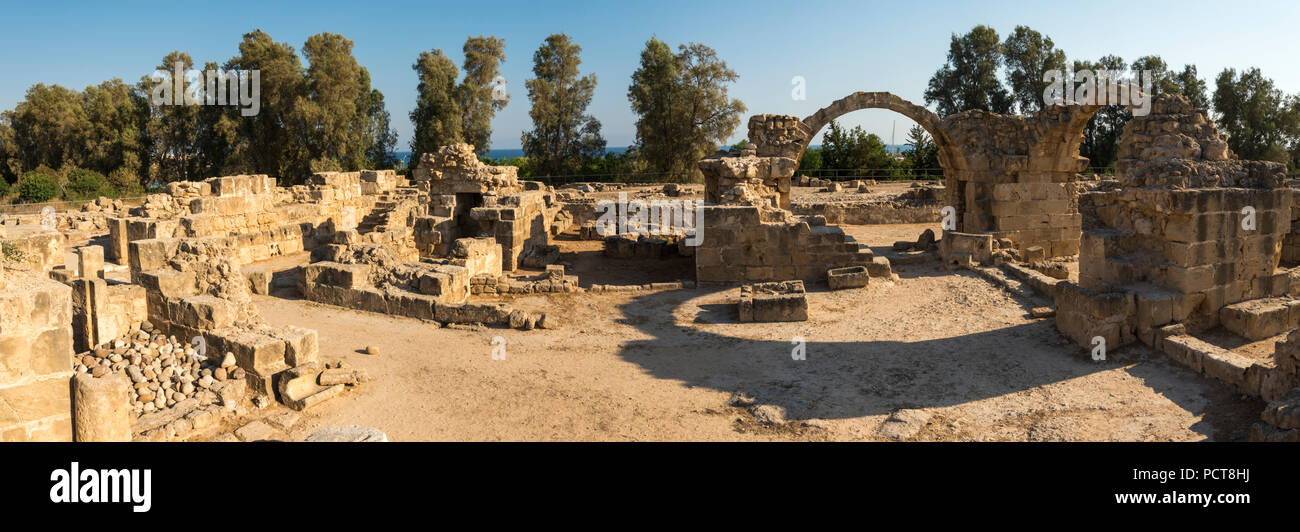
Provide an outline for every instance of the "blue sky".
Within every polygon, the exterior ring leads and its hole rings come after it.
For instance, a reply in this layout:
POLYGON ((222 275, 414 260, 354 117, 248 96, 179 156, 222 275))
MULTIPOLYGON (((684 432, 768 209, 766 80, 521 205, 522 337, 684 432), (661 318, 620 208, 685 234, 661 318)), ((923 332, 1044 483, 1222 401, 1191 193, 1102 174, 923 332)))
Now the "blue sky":
MULTIPOLYGON (((635 118, 626 99, 627 86, 645 41, 653 35, 673 45, 699 41, 712 47, 741 76, 731 92, 749 107, 747 114, 780 113, 805 116, 854 91, 889 91, 920 104, 928 78, 944 61, 951 34, 985 23, 1004 36, 1020 23, 1047 34, 1072 58, 1093 59, 1111 53, 1129 60, 1158 53, 1173 69, 1194 62, 1209 85, 1224 67, 1259 67, 1287 93, 1300 93, 1300 2, 909 2, 749 1, 559 2, 431 2, 274 2, 18 2, 0 1, 0 73, 0 108, 11 109, 30 85, 45 81, 79 89, 117 76, 134 83, 171 50, 187 51, 199 62, 233 57, 242 34, 258 27, 299 50, 309 35, 324 31, 339 33, 355 42, 354 55, 372 74, 372 84, 384 93, 404 150, 413 129, 407 116, 415 101, 416 74, 410 68, 420 51, 439 47, 459 64, 462 44, 469 34, 505 37, 507 60, 502 69, 513 101, 494 120, 494 148, 518 148, 520 133, 530 127, 524 80, 531 75, 531 55, 549 33, 565 32, 583 47, 583 71, 597 74, 598 86, 590 110, 601 122, 610 147, 633 143, 635 118), (790 95, 794 75, 807 79, 807 100, 795 102, 790 95)), ((892 128, 903 143, 910 121, 887 110, 867 110, 846 115, 845 122, 862 126, 889 141, 892 128)), ((743 121, 731 140, 745 135, 743 121)))

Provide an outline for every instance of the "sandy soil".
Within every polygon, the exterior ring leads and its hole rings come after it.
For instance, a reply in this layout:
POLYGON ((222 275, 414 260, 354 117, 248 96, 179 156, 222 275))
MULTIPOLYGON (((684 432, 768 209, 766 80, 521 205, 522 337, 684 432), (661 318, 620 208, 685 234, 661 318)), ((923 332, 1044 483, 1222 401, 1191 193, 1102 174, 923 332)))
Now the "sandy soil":
MULTIPOLYGON (((559 330, 444 329, 416 320, 349 310, 300 300, 258 296, 254 300, 271 325, 301 325, 318 330, 323 360, 341 359, 366 370, 376 379, 307 412, 289 437, 296 440, 323 426, 358 424, 380 428, 394 440, 1033 440, 1242 440, 1263 406, 1141 347, 1124 349, 1098 364, 1056 332, 1051 319, 1030 320, 1023 304, 970 272, 952 273, 930 263, 898 268, 900 279, 893 283, 874 281, 868 289, 833 292, 815 286, 809 295, 810 321, 784 324, 739 324, 733 306, 738 289, 703 289, 645 293, 530 296, 513 301, 516 306, 546 310, 566 320, 559 330), (505 360, 492 360, 494 336, 506 340, 505 360), (803 338, 806 360, 792 360, 795 337, 803 338), (380 348, 379 356, 361 354, 370 345, 380 348)), ((929 224, 845 229, 872 246, 913 239, 929 224)), ((592 254, 576 265, 579 275, 597 275, 600 260, 592 254)), ((627 265, 606 268, 606 278, 631 279, 636 271, 627 265)))

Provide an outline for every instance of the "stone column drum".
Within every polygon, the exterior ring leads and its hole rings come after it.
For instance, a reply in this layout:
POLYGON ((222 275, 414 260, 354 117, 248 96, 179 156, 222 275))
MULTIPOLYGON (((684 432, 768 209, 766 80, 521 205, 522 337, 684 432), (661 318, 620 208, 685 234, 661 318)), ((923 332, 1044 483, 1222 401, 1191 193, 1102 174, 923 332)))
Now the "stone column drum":
POLYGON ((129 442, 132 438, 132 413, 130 409, 129 388, 131 383, 125 375, 114 374, 99 378, 83 372, 73 376, 71 388, 74 436, 76 442, 129 442))

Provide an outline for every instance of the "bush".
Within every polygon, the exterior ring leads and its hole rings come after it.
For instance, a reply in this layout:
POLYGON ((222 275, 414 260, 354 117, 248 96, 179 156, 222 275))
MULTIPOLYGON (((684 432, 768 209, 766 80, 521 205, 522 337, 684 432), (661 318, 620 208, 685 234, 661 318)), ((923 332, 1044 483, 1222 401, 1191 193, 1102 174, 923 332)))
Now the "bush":
POLYGON ((0 200, 9 194, 10 186, 6 179, 0 176, 0 200))
MULTIPOLYGON (((18 264, 24 262, 26 259, 26 253, 17 247, 17 245, 10 242, 0 242, 0 260, 10 263, 18 264)), ((4 182, 1 178, 0 182, 4 182)))
POLYGON ((63 189, 63 199, 73 201, 84 201, 96 199, 101 196, 110 197, 117 197, 118 191, 110 184, 105 176, 95 171, 77 168, 69 172, 67 185, 63 189))
POLYGON ((121 196, 131 196, 131 197, 143 195, 144 190, 140 183, 139 179, 135 173, 125 167, 122 167, 115 170, 108 175, 108 184, 121 196))
POLYGON ((55 197, 58 191, 54 178, 43 173, 33 172, 29 172, 22 177, 18 184, 18 193, 20 201, 30 203, 37 203, 49 201, 55 197))

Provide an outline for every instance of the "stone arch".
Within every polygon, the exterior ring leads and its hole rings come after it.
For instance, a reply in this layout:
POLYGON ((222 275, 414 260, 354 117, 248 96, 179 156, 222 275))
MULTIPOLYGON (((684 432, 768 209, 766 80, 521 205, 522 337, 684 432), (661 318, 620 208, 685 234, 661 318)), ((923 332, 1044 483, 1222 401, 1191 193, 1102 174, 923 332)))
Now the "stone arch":
POLYGON ((868 109, 885 109, 899 113, 919 124, 934 140, 938 148, 940 164, 945 169, 961 167, 964 159, 954 145, 942 126, 942 119, 935 113, 924 107, 912 103, 888 92, 856 92, 837 101, 802 120, 807 136, 803 141, 795 158, 800 158, 816 134, 833 120, 854 111, 868 109))
MULTIPOLYGON (((1080 104, 1074 101, 1046 106, 1035 114, 1051 117, 1055 131, 1049 131, 1040 137, 1040 151, 1055 156, 1048 158, 1063 162, 1059 170, 1066 171, 1071 159, 1081 159, 1079 167, 1073 170, 1082 173, 1090 162, 1083 162, 1080 153, 1084 132, 1092 117, 1107 105, 1091 104, 1080 104)), ((1149 112, 1155 103, 1156 93, 1148 94, 1142 91, 1140 85, 1125 83, 1115 85, 1116 96, 1106 92, 1106 100, 1117 99, 1118 91, 1129 91, 1128 103, 1117 104, 1134 111, 1137 107, 1132 103, 1135 99, 1145 100, 1149 112)))

